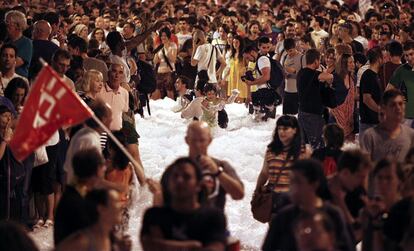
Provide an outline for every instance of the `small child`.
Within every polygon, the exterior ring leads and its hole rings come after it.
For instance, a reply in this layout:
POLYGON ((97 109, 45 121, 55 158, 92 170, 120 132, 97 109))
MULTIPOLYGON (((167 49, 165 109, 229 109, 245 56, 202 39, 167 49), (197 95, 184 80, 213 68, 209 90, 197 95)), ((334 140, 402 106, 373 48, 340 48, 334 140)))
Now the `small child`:
POLYGON ((321 161, 323 165, 323 170, 326 177, 329 178, 334 175, 337 171, 337 163, 339 158, 342 153, 341 149, 344 143, 344 133, 343 129, 336 124, 329 124, 324 127, 323 132, 323 138, 325 143, 325 147, 316 150, 312 153, 312 157, 321 161))
POLYGON ((206 122, 210 127, 215 127, 218 123, 221 128, 226 128, 228 123, 228 118, 227 114, 224 109, 225 105, 229 104, 234 102, 240 92, 236 89, 232 90, 232 94, 227 100, 227 101, 219 98, 217 89, 215 84, 207 83, 204 88, 205 97, 201 104, 202 104, 203 115, 201 116, 201 120, 206 122))
MULTIPOLYGON (((107 147, 109 156, 108 161, 108 168, 106 172, 105 179, 113 183, 125 186, 131 188, 132 184, 133 172, 132 165, 127 157, 112 140, 110 140, 107 147)), ((120 226, 121 230, 127 230, 128 226, 129 216, 128 209, 130 194, 130 188, 129 191, 120 193, 120 201, 123 209, 122 222, 120 226)), ((121 143, 125 146, 126 139, 122 132, 118 131, 113 133, 121 143)))

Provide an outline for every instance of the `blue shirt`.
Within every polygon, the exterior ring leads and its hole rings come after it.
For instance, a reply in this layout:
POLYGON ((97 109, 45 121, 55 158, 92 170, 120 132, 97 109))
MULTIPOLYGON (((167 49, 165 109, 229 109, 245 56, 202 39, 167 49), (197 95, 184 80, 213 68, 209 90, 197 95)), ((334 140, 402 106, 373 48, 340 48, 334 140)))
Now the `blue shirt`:
POLYGON ((16 56, 21 58, 24 62, 24 64, 19 67, 16 68, 16 73, 28 79, 28 75, 29 67, 32 57, 33 49, 32 40, 24 36, 23 36, 17 40, 12 42, 13 45, 17 47, 17 52, 16 56))

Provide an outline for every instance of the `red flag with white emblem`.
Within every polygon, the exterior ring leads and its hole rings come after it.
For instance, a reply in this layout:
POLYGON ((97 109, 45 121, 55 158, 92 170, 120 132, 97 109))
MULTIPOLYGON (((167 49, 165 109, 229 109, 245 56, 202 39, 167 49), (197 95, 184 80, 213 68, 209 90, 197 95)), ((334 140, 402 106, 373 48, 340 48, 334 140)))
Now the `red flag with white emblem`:
POLYGON ((33 85, 20 117, 12 139, 10 143, 10 147, 16 159, 23 160, 36 149, 47 142, 50 137, 62 126, 69 126, 78 124, 92 116, 93 112, 90 109, 77 94, 73 92, 70 88, 57 74, 50 66, 45 65, 42 69, 33 85))

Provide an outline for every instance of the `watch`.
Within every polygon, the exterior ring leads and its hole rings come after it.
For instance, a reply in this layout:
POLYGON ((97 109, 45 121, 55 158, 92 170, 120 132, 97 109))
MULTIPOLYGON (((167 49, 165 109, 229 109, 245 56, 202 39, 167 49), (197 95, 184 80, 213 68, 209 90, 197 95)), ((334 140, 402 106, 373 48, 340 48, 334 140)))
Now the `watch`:
POLYGON ((214 177, 217 177, 221 175, 222 172, 223 174, 224 169, 220 166, 219 168, 218 166, 218 170, 214 175, 214 177))

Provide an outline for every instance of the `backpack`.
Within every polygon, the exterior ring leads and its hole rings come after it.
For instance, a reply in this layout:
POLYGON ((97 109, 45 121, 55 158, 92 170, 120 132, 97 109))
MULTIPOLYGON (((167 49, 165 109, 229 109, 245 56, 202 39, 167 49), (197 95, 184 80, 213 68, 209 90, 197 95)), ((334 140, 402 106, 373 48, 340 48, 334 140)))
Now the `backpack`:
MULTIPOLYGON (((270 72, 270 79, 267 84, 269 89, 275 89, 275 90, 285 82, 285 75, 284 70, 281 64, 277 61, 267 56, 264 56, 268 58, 269 58, 271 67, 270 72)), ((256 64, 256 68, 258 71, 261 76, 262 74, 256 62, 256 64)))
POLYGON ((141 93, 150 94, 156 90, 156 80, 155 73, 153 67, 149 64, 141 60, 137 61, 138 72, 140 79, 139 83, 137 84, 136 89, 141 93))

